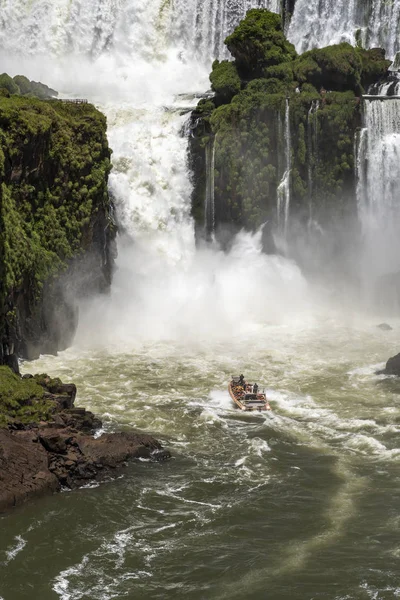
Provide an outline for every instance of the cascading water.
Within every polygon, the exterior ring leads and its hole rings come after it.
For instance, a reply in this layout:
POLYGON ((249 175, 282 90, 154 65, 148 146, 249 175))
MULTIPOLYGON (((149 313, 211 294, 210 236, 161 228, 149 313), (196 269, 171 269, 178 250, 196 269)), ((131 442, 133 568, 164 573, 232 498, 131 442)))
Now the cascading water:
POLYGON ((277 13, 281 13, 281 0, 196 0, 190 8, 185 0, 174 0, 169 23, 169 35, 174 45, 193 48, 196 57, 204 62, 227 56, 224 40, 244 16, 250 8, 265 8, 277 13))
POLYGON ((205 204, 204 208, 205 220, 204 225, 206 237, 212 239, 215 229, 215 183, 214 179, 215 159, 215 143, 216 141, 213 137, 210 142, 206 146, 205 150, 206 172, 206 183, 205 204))
POLYGON ((285 106, 284 129, 285 166, 285 170, 281 181, 277 190, 277 221, 279 230, 284 240, 286 240, 289 218, 291 190, 291 143, 290 120, 290 107, 289 100, 287 97, 285 106))
POLYGON ((309 208, 309 217, 308 222, 309 228, 312 224, 313 218, 313 170, 315 167, 318 160, 318 154, 317 150, 318 146, 318 128, 316 114, 319 108, 319 101, 312 101, 307 118, 307 138, 308 170, 308 186, 309 208))
MULTIPOLYGON (((131 463, 119 477, 100 486, 51 497, 1 517, 0 556, 0 597, 72 600, 127 598, 214 600, 229 599, 263 600, 268 593, 275 600, 314 598, 398 598, 398 513, 399 413, 397 397, 388 386, 377 386, 376 363, 397 351, 397 336, 391 338, 356 310, 326 311, 324 303, 312 304, 301 272, 286 259, 261 254, 261 233, 239 233, 228 254, 207 246, 196 251, 190 209, 190 179, 186 163, 185 112, 196 103, 196 92, 207 90, 209 65, 202 62, 221 47, 222 32, 250 6, 268 5, 255 1, 72 0, 0 0, 2 69, 41 80, 67 94, 89 97, 107 113, 114 166, 110 182, 121 224, 128 235, 120 237, 118 267, 110 296, 83 311, 76 347, 22 367, 31 372, 47 372, 78 384, 79 402, 102 416, 106 428, 132 427, 154 432, 172 450, 173 460, 166 464, 131 463), (231 375, 241 372, 267 386, 273 409, 271 416, 238 414, 232 407, 225 386, 231 375)), ((385 118, 367 115, 368 141, 364 135, 365 151, 394 150, 385 136, 369 130, 385 118)), ((290 173, 289 109, 287 104, 285 124, 286 172, 290 173)), ((281 224, 287 223, 289 204, 284 198, 281 224)), ((373 183, 369 170, 363 185, 369 190, 373 183)), ((313 27, 323 30, 313 14, 313 27)))
POLYGON ((398 301, 400 270, 400 240, 398 235, 400 224, 400 99, 388 98, 364 99, 364 127, 360 135, 358 155, 358 204, 363 233, 363 279, 369 296, 373 299, 380 295, 380 299, 384 298, 390 284, 395 293, 390 293, 389 302, 397 307, 398 301))
POLYGON ((354 44, 356 39, 360 37, 363 44, 367 47, 385 47, 389 56, 393 57, 400 47, 399 37, 400 31, 400 0, 392 0, 388 2, 384 0, 297 0, 289 31, 289 38, 300 52, 313 48, 347 41, 354 44))

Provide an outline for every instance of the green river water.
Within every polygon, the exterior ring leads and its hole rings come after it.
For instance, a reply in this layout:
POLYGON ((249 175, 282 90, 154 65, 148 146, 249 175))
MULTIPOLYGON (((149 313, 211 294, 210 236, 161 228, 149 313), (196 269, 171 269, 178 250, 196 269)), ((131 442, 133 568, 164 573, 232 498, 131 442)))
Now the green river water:
POLYGON ((58 355, 23 364, 23 372, 47 372, 78 385, 77 403, 101 415, 106 430, 135 427, 155 434, 171 451, 173 459, 165 463, 133 462, 107 482, 37 500, 0 517, 0 597, 4 600, 51 600, 172 599, 215 600, 233 598, 244 600, 389 600, 400 597, 400 504, 399 381, 375 375, 375 370, 397 351, 399 323, 391 322, 394 331, 381 331, 375 326, 380 322, 373 318, 346 323, 334 319, 291 326, 264 326, 247 338, 234 336, 229 343, 201 342, 183 345, 159 342, 117 351, 72 348, 58 355), (265 387, 273 409, 269 414, 244 414, 235 409, 226 390, 230 375, 241 372, 265 387))

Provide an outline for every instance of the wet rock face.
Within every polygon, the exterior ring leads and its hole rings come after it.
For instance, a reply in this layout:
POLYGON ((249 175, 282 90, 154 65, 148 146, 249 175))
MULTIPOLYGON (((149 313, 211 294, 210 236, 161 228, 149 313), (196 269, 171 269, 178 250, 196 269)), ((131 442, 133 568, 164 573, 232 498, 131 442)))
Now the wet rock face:
POLYGON ((382 370, 378 372, 378 374, 395 375, 400 376, 400 353, 393 357, 392 357, 387 361, 385 369, 382 370))
POLYGON ((138 458, 153 460, 164 460, 170 457, 170 453, 162 448, 161 444, 150 436, 133 432, 114 433, 106 434, 96 439, 92 436, 68 427, 55 428, 53 424, 47 424, 36 428, 21 430, 11 430, 0 429, 0 512, 21 504, 32 497, 61 490, 61 487, 76 488, 92 480, 99 480, 112 473, 117 468, 126 464, 129 459, 138 458))
POLYGON ((378 328, 383 331, 392 331, 393 329, 389 324, 385 323, 380 323, 382 324, 377 325, 377 329, 378 328))
MULTIPOLYGON (((53 353, 70 346, 78 319, 77 300, 90 294, 107 291, 110 285, 116 249, 115 244, 116 226, 113 219, 113 205, 107 187, 111 153, 107 143, 105 117, 90 104, 73 104, 57 101, 50 102, 19 95, 6 98, 0 96, 0 117, 2 133, 0 140, 0 172, 2 176, 2 185, 0 189, 0 303, 0 364, 10 364, 3 358, 15 354, 31 360, 41 353, 53 353)), ((27 78, 19 78, 19 82, 27 85, 27 78)))

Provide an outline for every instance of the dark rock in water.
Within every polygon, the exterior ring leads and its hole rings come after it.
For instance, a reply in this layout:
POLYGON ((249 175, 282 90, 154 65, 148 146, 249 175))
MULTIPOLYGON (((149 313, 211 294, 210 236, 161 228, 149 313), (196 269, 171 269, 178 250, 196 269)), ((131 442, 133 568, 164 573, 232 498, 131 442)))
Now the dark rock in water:
POLYGON ((18 375, 20 375, 19 365, 18 358, 16 354, 8 354, 10 355, 5 355, 3 359, 5 365, 6 365, 12 369, 12 371, 18 375))
POLYGON ((377 374, 395 375, 400 376, 400 353, 393 357, 392 357, 387 361, 385 369, 378 371, 377 374))
POLYGON ((0 429, 0 512, 21 504, 31 497, 57 491, 63 487, 76 488, 91 480, 100 480, 117 468, 125 465, 127 460, 143 458, 159 461, 170 458, 170 452, 163 449, 159 442, 149 435, 133 432, 107 433, 96 439, 91 435, 69 427, 54 427, 54 424, 44 424, 32 429, 18 428, 16 423, 16 428, 11 430, 0 429))
POLYGON ((377 324, 377 328, 381 329, 383 331, 390 331, 394 329, 388 324, 386 323, 382 323, 378 325, 377 324))
MULTIPOLYGON (((26 412, 0 415, 6 425, 0 428, 0 512, 22 503, 31 497, 59 490, 63 487, 76 488, 91 480, 98 480, 113 472, 117 467, 124 466, 127 460, 145 458, 156 462, 170 458, 170 453, 155 439, 148 435, 136 432, 107 433, 97 438, 93 437, 93 433, 102 426, 101 421, 92 413, 84 408, 74 407, 76 388, 73 384, 62 384, 59 379, 52 379, 46 376, 36 376, 30 391, 43 394, 43 398, 37 399, 37 405, 30 397, 29 408, 32 413, 30 421, 26 421, 26 412), (44 405, 47 411, 41 411, 44 405)), ((24 388, 28 385, 32 385, 28 378, 24 380, 11 373, 7 367, 2 367, 4 376, 9 375, 5 380, 8 384, 13 383, 24 388)))

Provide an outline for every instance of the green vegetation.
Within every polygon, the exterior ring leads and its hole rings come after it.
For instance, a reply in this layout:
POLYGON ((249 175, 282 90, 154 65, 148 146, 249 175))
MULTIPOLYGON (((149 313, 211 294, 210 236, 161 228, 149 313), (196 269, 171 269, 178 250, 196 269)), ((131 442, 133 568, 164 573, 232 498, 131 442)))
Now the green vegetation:
POLYGON ((217 60, 213 63, 213 69, 210 78, 212 90, 215 92, 215 101, 216 105, 225 104, 230 102, 233 96, 239 92, 241 88, 241 82, 234 63, 226 60, 221 62, 217 60))
MULTIPOLYGON (((96 223, 108 218, 110 230, 114 227, 110 216, 107 183, 110 166, 110 152, 106 136, 106 118, 90 104, 68 104, 57 100, 43 101, 36 98, 15 95, 8 98, 0 95, 0 303, 2 314, 0 333, 4 339, 6 329, 16 331, 7 316, 10 303, 14 306, 20 296, 25 316, 40 321, 40 312, 34 312, 40 305, 45 284, 49 284, 68 268, 72 260, 91 248, 96 223)), ((41 325, 34 325, 39 331, 41 325)))
MULTIPOLYGON (((50 88, 46 85, 39 82, 30 81, 26 76, 18 75, 13 78, 11 78, 8 74, 4 73, 0 75, 0 90, 6 90, 11 95, 33 96, 43 99, 49 99, 59 95, 56 91, 50 88)), ((5 95, 3 91, 3 95, 5 95)))
MULTIPOLYGON (((214 62, 210 78, 215 95, 213 109, 211 101, 202 101, 195 113, 199 118, 196 131, 202 142, 192 141, 193 152, 198 152, 208 144, 215 143, 215 199, 217 210, 217 222, 234 223, 239 227, 256 228, 264 221, 274 219, 276 214, 277 189, 285 170, 284 127, 286 100, 290 108, 291 156, 291 205, 301 220, 309 217, 309 205, 313 203, 313 214, 330 220, 350 211, 348 196, 354 197, 354 135, 361 122, 359 95, 365 92, 371 84, 386 74, 390 63, 380 49, 364 50, 359 43, 357 49, 346 43, 309 51, 299 57, 284 35, 279 15, 263 9, 252 9, 225 42, 235 61, 214 62)), ((205 185, 204 176, 197 178, 198 168, 194 178, 202 183, 194 190, 193 215, 201 214, 205 185)))
POLYGON ((226 38, 225 43, 235 60, 238 71, 242 78, 245 79, 262 76, 268 67, 293 60, 297 56, 294 46, 284 37, 280 16, 267 10, 254 9, 247 12, 246 18, 242 21, 231 35, 226 38))
POLYGON ((9 75, 5 73, 4 73, 0 75, 0 88, 5 89, 10 93, 8 94, 19 94, 20 92, 19 87, 9 75))
POLYGON ((38 292, 46 279, 66 267, 68 260, 85 249, 85 233, 97 205, 108 203, 107 178, 110 168, 110 154, 105 133, 106 126, 104 116, 91 105, 71 105, 57 101, 47 102, 15 96, 11 98, 0 98, 0 166, 3 172, 0 238, 4 251, 5 276, 2 282, 6 290, 21 286, 24 280, 29 281, 31 292, 38 292))
MULTIPOLYGON (((54 401, 44 398, 44 389, 41 384, 45 379, 48 380, 45 375, 37 375, 30 379, 22 379, 18 376, 7 366, 0 366, 0 427, 5 427, 14 420, 21 422, 24 424, 35 423, 45 420, 49 420, 55 408, 54 401)), ((50 385, 59 382, 59 380, 50 380, 50 385)))

